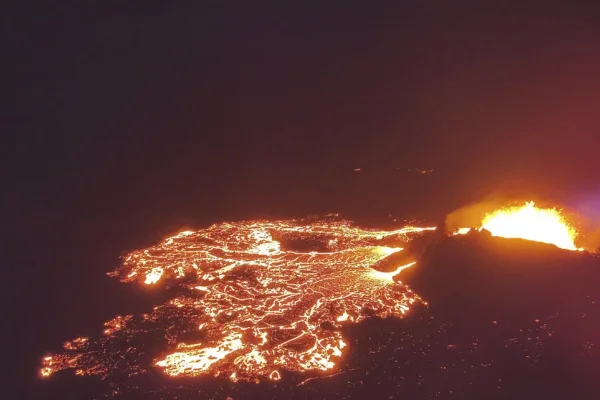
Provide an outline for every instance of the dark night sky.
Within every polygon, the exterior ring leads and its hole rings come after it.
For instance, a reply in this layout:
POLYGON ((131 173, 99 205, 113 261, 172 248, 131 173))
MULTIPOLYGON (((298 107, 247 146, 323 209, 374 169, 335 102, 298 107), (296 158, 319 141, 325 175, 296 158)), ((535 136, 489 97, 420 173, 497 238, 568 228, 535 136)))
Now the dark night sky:
MULTIPOLYGON (((79 319, 89 319, 95 326, 115 313, 72 303, 77 296, 101 298, 108 295, 81 283, 103 278, 121 252, 156 239, 180 226, 204 224, 220 219, 302 215, 314 212, 341 212, 354 218, 421 211, 418 207, 436 207, 437 213, 494 190, 536 190, 557 195, 598 190, 597 138, 600 132, 600 14, 590 6, 551 7, 548 2, 507 4, 484 8, 441 2, 379 2, 375 5, 357 2, 268 6, 239 2, 203 1, 191 5, 154 2, 116 7, 100 2, 66 1, 27 8, 21 5, 3 13, 2 39, 9 56, 7 82, 9 126, 3 153, 4 197, 12 239, 17 239, 17 279, 24 287, 10 285, 15 293, 37 293, 29 302, 30 328, 69 314, 66 332, 75 332, 79 319), (427 184, 396 171, 415 167, 436 168, 427 184)), ((64 331, 54 330, 27 355, 34 360, 40 352, 65 340, 64 331)), ((31 330, 20 336, 27 341, 36 336, 31 330)))

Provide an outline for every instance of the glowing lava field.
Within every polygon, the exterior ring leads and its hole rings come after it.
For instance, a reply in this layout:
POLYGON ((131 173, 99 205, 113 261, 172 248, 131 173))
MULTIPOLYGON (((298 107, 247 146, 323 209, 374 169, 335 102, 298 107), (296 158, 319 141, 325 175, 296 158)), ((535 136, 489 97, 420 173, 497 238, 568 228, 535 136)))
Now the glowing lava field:
MULTIPOLYGON (((77 375, 97 375, 103 378, 135 376, 157 370, 171 377, 224 377, 231 381, 279 381, 286 372, 328 371, 335 374, 340 359, 351 349, 340 327, 358 323, 369 317, 403 317, 412 313, 414 308, 427 308, 427 302, 401 282, 402 270, 414 266, 414 262, 397 265, 387 273, 371 268, 378 262, 400 252, 415 239, 430 234, 436 228, 410 226, 395 230, 364 229, 333 216, 321 220, 255 221, 216 224, 206 229, 182 232, 151 247, 133 252, 124 257, 122 265, 108 275, 127 283, 146 285, 148 290, 164 290, 174 294, 168 301, 143 314, 118 316, 104 324, 103 334, 96 338, 79 337, 63 344, 64 351, 43 356, 41 374, 45 378, 64 370, 71 370, 77 375)), ((568 250, 579 250, 575 244, 577 232, 555 209, 539 209, 532 202, 519 206, 495 211, 486 215, 480 227, 497 236, 547 242, 568 250)), ((455 234, 466 234, 469 229, 459 229, 455 234)))
POLYGON ((65 353, 45 357, 41 373, 46 376, 63 369, 72 369, 79 375, 99 374, 105 376, 112 373, 121 351, 117 343, 126 343, 152 331, 162 330, 166 352, 150 365, 140 365, 134 359, 141 350, 129 346, 133 361, 117 366, 134 375, 151 367, 161 368, 170 375, 224 374, 233 380, 263 377, 278 381, 281 369, 299 371, 332 369, 346 346, 339 330, 324 328, 324 324, 335 326, 347 322, 359 322, 367 316, 403 316, 413 303, 423 300, 392 278, 403 266, 390 274, 369 268, 374 262, 402 249, 400 245, 429 228, 406 228, 388 232, 358 229, 345 222, 319 222, 303 225, 288 221, 270 222, 254 221, 236 224, 222 223, 198 232, 183 232, 156 246, 132 253, 125 258, 123 266, 112 275, 121 277, 124 282, 137 282, 149 285, 176 285, 182 293, 148 314, 120 316, 105 323, 104 337, 96 341, 80 338, 64 343, 65 353), (294 243, 318 243, 325 247, 318 251, 298 251, 284 248, 286 243, 293 247, 294 243), (181 339, 192 332, 197 333, 195 341, 181 339))

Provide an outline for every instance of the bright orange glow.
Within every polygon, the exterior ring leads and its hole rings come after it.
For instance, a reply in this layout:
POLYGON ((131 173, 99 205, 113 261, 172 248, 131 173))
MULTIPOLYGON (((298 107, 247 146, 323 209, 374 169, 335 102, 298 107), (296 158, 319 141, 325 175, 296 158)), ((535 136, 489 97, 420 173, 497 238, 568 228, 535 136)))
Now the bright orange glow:
POLYGON ((472 229, 467 227, 468 228, 462 227, 464 228, 459 228, 455 233, 454 231, 454 235, 461 235, 466 234, 472 229))
MULTIPOLYGON (((161 267, 155 267, 150 270, 150 271, 146 273, 146 277, 144 283, 147 284, 154 284, 158 282, 161 278, 163 274, 163 268, 161 267)), ((135 276, 137 273, 137 271, 133 271, 130 276, 135 276)))
POLYGON ((203 374, 228 377, 232 380, 281 379, 280 371, 333 370, 347 346, 338 327, 346 323, 358 323, 369 315, 402 317, 414 303, 424 303, 419 297, 393 277, 415 263, 399 266, 393 272, 381 272, 370 268, 373 264, 402 249, 407 242, 429 228, 408 227, 390 231, 362 229, 343 221, 329 219, 309 223, 298 221, 255 221, 217 224, 200 231, 187 231, 166 239, 158 245, 129 254, 120 269, 108 275, 120 278, 124 282, 135 282, 158 288, 176 287, 178 295, 147 314, 118 316, 104 324, 104 335, 95 341, 81 338, 65 343, 65 352, 45 357, 42 361, 41 376, 48 376, 57 371, 71 369, 78 375, 108 375, 118 372, 133 375, 157 367, 170 376, 194 376, 203 374), (157 343, 159 354, 152 360, 147 360, 147 342, 157 343))
POLYGON ((276 370, 273 370, 269 376, 270 379, 274 381, 277 381, 281 379, 281 377, 278 371, 276 370))
POLYGON ((552 244, 560 248, 570 250, 578 250, 574 243, 577 236, 577 231, 561 214, 560 210, 539 208, 531 201, 522 206, 511 207, 498 210, 485 216, 482 222, 482 227, 490 232, 494 236, 509 238, 519 238, 534 241, 552 244))
MULTIPOLYGON (((488 230, 494 236, 509 238, 517 238, 552 244, 560 248, 568 250, 583 250, 576 247, 574 243, 578 234, 577 230, 573 227, 561 213, 561 211, 554 208, 539 208, 535 206, 534 202, 527 202, 526 205, 503 208, 487 214, 482 221, 481 228, 488 230)), ((453 235, 467 234, 471 228, 459 228, 453 235)))

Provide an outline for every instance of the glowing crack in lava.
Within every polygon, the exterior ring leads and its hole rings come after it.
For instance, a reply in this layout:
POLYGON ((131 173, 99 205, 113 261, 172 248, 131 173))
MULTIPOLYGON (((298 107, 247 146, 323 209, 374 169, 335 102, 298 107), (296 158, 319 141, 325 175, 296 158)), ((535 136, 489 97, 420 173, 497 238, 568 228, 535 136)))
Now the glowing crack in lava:
MULTIPOLYGON (((535 206, 534 202, 527 202, 525 205, 503 208, 487 214, 482 221, 481 227, 487 230, 494 236, 509 238, 518 238, 551 244, 563 249, 570 250, 582 250, 575 246, 575 242, 578 232, 556 208, 539 208, 535 206)), ((467 233, 469 229, 461 228, 455 234, 462 234, 467 233)))
POLYGON ((176 294, 167 303, 155 307, 150 314, 120 316, 105 323, 104 336, 95 341, 81 338, 65 343, 63 352, 43 358, 42 377, 71 368, 77 375, 135 375, 156 366, 171 376, 195 376, 203 374, 228 377, 232 380, 255 380, 261 377, 279 381, 281 371, 329 370, 334 368, 346 346, 339 328, 344 323, 357 323, 369 316, 402 316, 411 305, 422 300, 393 277, 402 269, 414 264, 400 265, 393 272, 382 272, 370 268, 374 263, 402 249, 402 245, 430 228, 408 227, 390 232, 358 228, 345 221, 328 219, 314 222, 290 221, 258 221, 216 224, 204 230, 182 232, 155 246, 128 254, 120 268, 109 274, 126 282, 142 283, 159 290, 175 290, 176 294))

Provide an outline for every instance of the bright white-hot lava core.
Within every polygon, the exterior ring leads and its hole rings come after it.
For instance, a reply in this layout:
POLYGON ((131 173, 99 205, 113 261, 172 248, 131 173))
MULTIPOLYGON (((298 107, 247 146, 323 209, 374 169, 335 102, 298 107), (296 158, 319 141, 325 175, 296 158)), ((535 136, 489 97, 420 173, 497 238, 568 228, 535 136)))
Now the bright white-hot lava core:
MULTIPOLYGON (((576 247, 575 242, 578 232, 568 220, 562 215, 561 211, 555 208, 539 208, 532 202, 528 202, 523 205, 503 208, 487 214, 482 220, 481 227, 487 230, 494 236, 509 238, 519 238, 534 241, 552 244, 560 248, 568 250, 581 250, 576 247)), ((457 234, 465 234, 469 229, 462 228, 457 231, 457 234)))
POLYGON ((129 254, 120 268, 111 274, 125 282, 136 282, 174 293, 170 301, 156 307, 148 314, 120 316, 105 323, 104 336, 96 340, 78 338, 64 344, 64 352, 44 357, 41 374, 46 377, 59 370, 72 369, 79 375, 137 374, 157 367, 172 376, 194 376, 203 374, 228 377, 232 380, 281 379, 280 370, 300 371, 333 369, 347 346, 339 329, 342 323, 358 323, 368 316, 403 316, 414 303, 422 302, 420 297, 392 278, 402 269, 414 264, 399 265, 392 272, 381 272, 370 267, 378 261, 402 249, 403 245, 429 228, 408 227, 390 231, 362 229, 343 221, 329 219, 315 222, 289 221, 257 221, 217 224, 201 231, 186 231, 165 240, 158 245, 129 254))

